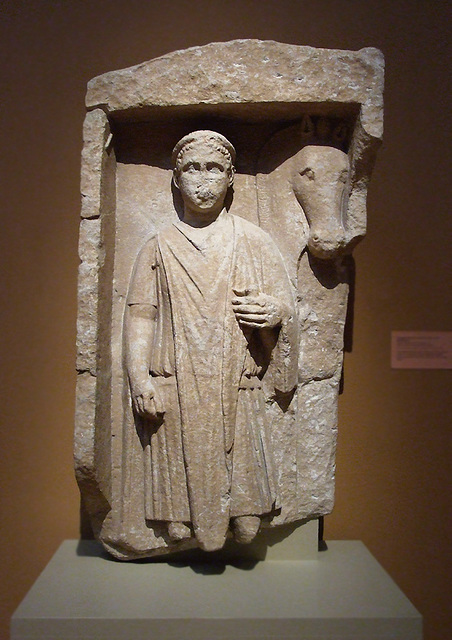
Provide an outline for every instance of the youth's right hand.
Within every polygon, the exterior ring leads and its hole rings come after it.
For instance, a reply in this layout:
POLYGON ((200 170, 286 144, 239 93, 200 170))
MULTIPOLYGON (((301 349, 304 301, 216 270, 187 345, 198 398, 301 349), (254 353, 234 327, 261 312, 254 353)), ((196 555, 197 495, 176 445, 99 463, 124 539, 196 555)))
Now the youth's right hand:
POLYGON ((132 390, 132 401, 135 412, 142 417, 153 421, 157 421, 161 420, 165 412, 165 411, 161 397, 156 387, 152 381, 152 377, 150 377, 145 382, 132 390))

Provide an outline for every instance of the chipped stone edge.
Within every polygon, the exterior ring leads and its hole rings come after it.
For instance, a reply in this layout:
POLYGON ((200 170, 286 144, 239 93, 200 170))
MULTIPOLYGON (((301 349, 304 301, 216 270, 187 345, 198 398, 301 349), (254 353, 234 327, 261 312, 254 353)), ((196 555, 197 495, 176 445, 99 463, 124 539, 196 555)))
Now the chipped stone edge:
POLYGON ((108 509, 106 500, 99 488, 99 484, 96 474, 96 396, 98 368, 99 304, 100 273, 104 260, 101 221, 103 190, 103 171, 105 151, 110 135, 109 121, 104 111, 99 108, 87 113, 84 121, 81 178, 81 216, 79 242, 78 307, 77 326, 77 349, 76 364, 77 376, 74 445, 74 460, 77 481, 90 516, 94 532, 97 533, 108 509))
MULTIPOLYGON (((263 103, 294 102, 350 102, 350 96, 362 94, 358 102, 362 105, 362 124, 366 132, 373 137, 382 138, 382 124, 384 57, 378 49, 370 47, 355 51, 318 48, 258 40, 234 40, 227 42, 220 42, 176 51, 131 67, 106 73, 93 78, 88 84, 86 103, 87 109, 102 108, 110 112, 154 106, 162 107, 205 104, 238 104, 258 101, 263 103), (314 78, 318 89, 306 99, 306 86, 290 75, 292 71, 287 65, 285 83, 283 92, 277 83, 272 82, 267 85, 258 84, 258 97, 253 90, 253 83, 244 86, 242 95, 237 94, 235 82, 236 78, 232 73, 225 78, 223 69, 219 69, 221 77, 215 78, 211 71, 206 81, 213 92, 201 100, 196 83, 184 84, 185 98, 180 101, 179 94, 168 81, 168 67, 174 68, 179 63, 193 67, 193 74, 199 70, 201 57, 210 55, 219 60, 222 53, 236 58, 235 68, 242 68, 242 75, 246 75, 246 67, 249 61, 248 53, 259 53, 276 60, 280 57, 296 62, 315 63, 318 67, 314 78), (359 63, 365 84, 340 87, 336 95, 330 96, 328 85, 324 80, 331 74, 337 76, 338 71, 333 65, 341 65, 341 72, 359 63), (144 80, 148 77, 160 78, 163 82, 156 82, 154 88, 144 80), (139 90, 138 86, 145 88, 146 93, 139 90), (321 90, 327 86, 326 93, 321 90), (127 100, 122 99, 127 94, 127 100)), ((177 79, 171 75, 172 83, 177 79)))

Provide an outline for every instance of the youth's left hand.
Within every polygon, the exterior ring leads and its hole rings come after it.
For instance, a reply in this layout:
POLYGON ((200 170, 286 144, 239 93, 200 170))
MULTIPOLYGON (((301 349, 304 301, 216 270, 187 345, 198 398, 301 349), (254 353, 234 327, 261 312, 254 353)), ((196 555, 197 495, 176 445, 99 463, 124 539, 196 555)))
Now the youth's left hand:
POLYGON ((267 294, 251 292, 248 290, 241 291, 233 290, 236 295, 232 300, 233 310, 238 321, 243 328, 273 328, 280 325, 283 319, 283 311, 282 306, 276 298, 267 294))

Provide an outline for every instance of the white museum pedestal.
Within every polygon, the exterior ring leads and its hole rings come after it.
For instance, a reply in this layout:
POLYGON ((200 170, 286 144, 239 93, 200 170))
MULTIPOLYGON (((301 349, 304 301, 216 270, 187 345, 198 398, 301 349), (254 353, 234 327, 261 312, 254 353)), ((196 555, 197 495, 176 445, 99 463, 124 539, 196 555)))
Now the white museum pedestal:
POLYGON ((97 542, 68 540, 63 543, 14 614, 11 623, 11 640, 232 640, 422 640, 422 620, 420 615, 360 541, 336 541, 327 543, 328 549, 317 553, 315 559, 293 560, 267 559, 262 562, 245 561, 237 565, 139 562, 125 563, 110 559, 97 542))

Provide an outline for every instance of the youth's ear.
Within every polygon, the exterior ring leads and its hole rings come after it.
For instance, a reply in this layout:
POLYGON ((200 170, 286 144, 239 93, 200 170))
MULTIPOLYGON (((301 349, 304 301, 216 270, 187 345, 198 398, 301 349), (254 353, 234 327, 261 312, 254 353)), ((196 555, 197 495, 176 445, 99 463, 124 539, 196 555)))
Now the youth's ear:
POLYGON ((175 186, 178 190, 180 189, 178 181, 178 173, 177 169, 174 169, 173 172, 173 182, 175 186))
POLYGON ((231 167, 229 171, 229 187, 232 187, 234 180, 235 172, 235 168, 233 167, 231 167))

